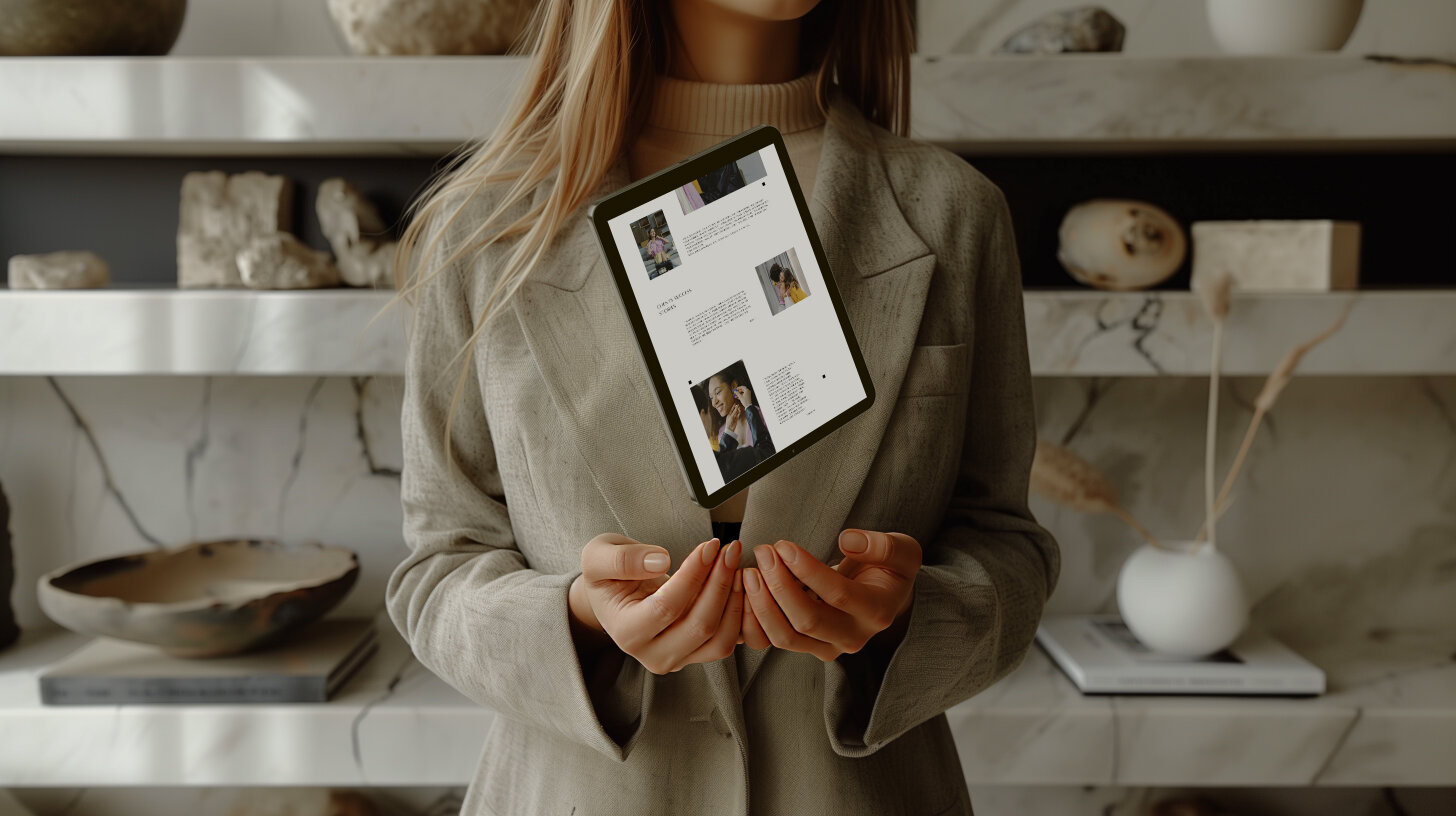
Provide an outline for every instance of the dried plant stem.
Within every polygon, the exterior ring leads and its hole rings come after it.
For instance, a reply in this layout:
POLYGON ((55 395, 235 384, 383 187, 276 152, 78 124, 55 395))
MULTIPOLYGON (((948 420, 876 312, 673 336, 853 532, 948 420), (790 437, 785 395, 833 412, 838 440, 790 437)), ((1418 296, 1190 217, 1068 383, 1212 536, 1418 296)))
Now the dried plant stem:
POLYGON ((1082 512, 1093 513, 1109 513, 1120 518, 1154 547, 1162 546, 1121 504, 1116 491, 1108 480, 1088 462, 1067 448, 1044 439, 1038 439, 1029 482, 1030 491, 1059 504, 1082 512))
POLYGON ((1123 521, 1135 530, 1138 534, 1142 536, 1147 543, 1156 548, 1164 549, 1156 538, 1127 511, 1118 505, 1108 507, 1108 511, 1123 521))
MULTIPOLYGON (((1269 376, 1255 402, 1255 409, 1239 449, 1216 499, 1215 508, 1222 507, 1230 492, 1250 449, 1255 435, 1264 415, 1271 409, 1279 395, 1292 378, 1293 373, 1302 357, 1312 349, 1332 336, 1343 324, 1355 302, 1351 300, 1334 322, 1317 336, 1293 349, 1269 376)), ((1203 541, 1206 533, 1212 529, 1212 521, 1205 521, 1204 526, 1194 540, 1195 546, 1203 541)))
POLYGON ((1216 512, 1215 492, 1216 470, 1216 447, 1222 338, 1224 322, 1221 316, 1215 316, 1207 416, 1204 483, 1206 528, 1210 547, 1216 549, 1216 512))

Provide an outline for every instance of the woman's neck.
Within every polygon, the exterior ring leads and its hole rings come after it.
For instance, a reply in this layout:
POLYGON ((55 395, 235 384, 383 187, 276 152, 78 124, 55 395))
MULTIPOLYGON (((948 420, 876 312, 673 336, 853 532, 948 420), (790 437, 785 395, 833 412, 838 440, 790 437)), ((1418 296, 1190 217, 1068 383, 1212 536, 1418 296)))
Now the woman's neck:
POLYGON ((679 39, 670 50, 667 75, 683 79, 722 84, 759 84, 785 82, 799 75, 800 19, 770 20, 757 19, 706 0, 671 0, 670 5, 679 39))

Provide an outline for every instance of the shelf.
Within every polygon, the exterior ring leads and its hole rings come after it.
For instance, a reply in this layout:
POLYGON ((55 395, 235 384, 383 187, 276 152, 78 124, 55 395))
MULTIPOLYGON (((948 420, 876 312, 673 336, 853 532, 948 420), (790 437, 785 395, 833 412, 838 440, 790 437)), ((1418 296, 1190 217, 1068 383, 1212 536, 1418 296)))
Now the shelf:
MULTIPOLYGON (((1329 148, 1339 149, 1451 147, 1456 138, 1456 71, 1447 66, 1338 56, 1153 58, 1118 55, 1046 57, 916 56, 912 65, 912 135, 967 153, 1329 148)), ((0 58, 0 153, 92 154, 331 155, 442 154, 496 126, 525 65, 518 57, 178 58, 0 58)))
POLYGON ((365 375, 402 373, 408 305, 401 302, 389 308, 371 327, 368 323, 390 304, 394 291, 339 289, 303 291, 269 291, 156 288, 58 291, 0 291, 0 375, 365 375))
MULTIPOLYGON (((1456 778, 1456 666, 1443 654, 1429 668, 1385 675, 1341 690, 1338 669, 1329 666, 1333 693, 1310 700, 1148 697, 1082 697, 1039 650, 1034 649, 1020 668, 1001 683, 947 712, 958 750, 970 785, 1060 785, 1437 786, 1456 778)), ((65 632, 27 633, 18 646, 0 654, 0 718, 7 735, 0 743, 0 786, 235 785, 466 785, 494 716, 460 695, 415 662, 387 619, 380 618, 381 650, 333 702, 315 705, 108 706, 46 707, 39 704, 36 677, 40 668, 82 644, 85 638, 65 632)))
MULTIPOLYGON (((403 373, 408 306, 391 302, 393 291, 342 289, 304 291, 186 290, 156 288, 64 291, 0 291, 0 375, 222 375, 397 376, 403 373)), ((1295 295, 1237 295, 1225 330, 1224 373, 1231 376, 1268 374, 1289 349, 1321 332, 1353 301, 1347 324, 1339 333, 1307 355, 1298 370, 1301 375, 1456 375, 1456 289, 1295 295)), ((1089 290, 1029 291, 1025 296, 1031 368, 1034 376, 1205 376, 1208 371, 1212 327, 1197 298, 1186 292, 1109 293, 1089 290)))

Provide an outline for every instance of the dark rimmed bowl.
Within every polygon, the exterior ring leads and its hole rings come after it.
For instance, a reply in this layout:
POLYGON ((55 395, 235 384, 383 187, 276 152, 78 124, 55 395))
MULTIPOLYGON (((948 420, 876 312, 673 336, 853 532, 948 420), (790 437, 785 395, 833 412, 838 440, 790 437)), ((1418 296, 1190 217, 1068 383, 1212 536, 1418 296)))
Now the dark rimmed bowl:
POLYGON ((175 44, 185 19, 187 0, 0 0, 0 56, 158 56, 167 54, 175 44))
POLYGON ((269 540, 241 539, 197 542, 177 548, 102 559, 62 568, 38 579, 38 595, 41 608, 58 623, 73 631, 154 645, 176 656, 207 657, 238 653, 273 643, 305 624, 319 618, 343 600, 358 578, 358 556, 350 549, 313 542, 291 545, 269 540))

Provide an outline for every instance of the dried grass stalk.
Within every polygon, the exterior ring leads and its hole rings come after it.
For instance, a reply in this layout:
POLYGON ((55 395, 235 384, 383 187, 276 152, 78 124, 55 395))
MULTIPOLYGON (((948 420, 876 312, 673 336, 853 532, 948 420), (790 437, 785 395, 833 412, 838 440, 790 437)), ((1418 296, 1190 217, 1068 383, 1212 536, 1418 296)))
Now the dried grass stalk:
MULTIPOLYGON (((1220 490, 1215 503, 1215 514, 1210 514, 1210 519, 1214 518, 1218 508, 1222 508, 1240 471, 1262 419, 1272 408, 1280 394, 1292 379, 1294 371, 1301 360, 1308 352, 1329 338, 1341 328, 1354 305, 1354 301, 1350 301, 1332 324, 1317 336, 1291 350, 1269 376, 1255 401, 1255 409, 1237 454, 1220 490)), ((1212 525, 1207 519, 1195 539, 1195 545, 1201 542, 1212 525)))
POLYGON ((1113 514, 1129 525, 1151 545, 1161 547, 1157 540, 1121 506, 1117 493, 1108 480, 1089 463, 1065 447, 1038 438, 1029 487, 1033 493, 1054 502, 1082 512, 1113 514))
POLYGON ((1204 482, 1206 527, 1210 546, 1216 548, 1216 509, 1215 494, 1219 383, 1221 372, 1221 355, 1224 323, 1231 307, 1231 293, 1234 281, 1230 274, 1223 272, 1201 276, 1193 281, 1194 286, 1214 324, 1206 425, 1204 482))

